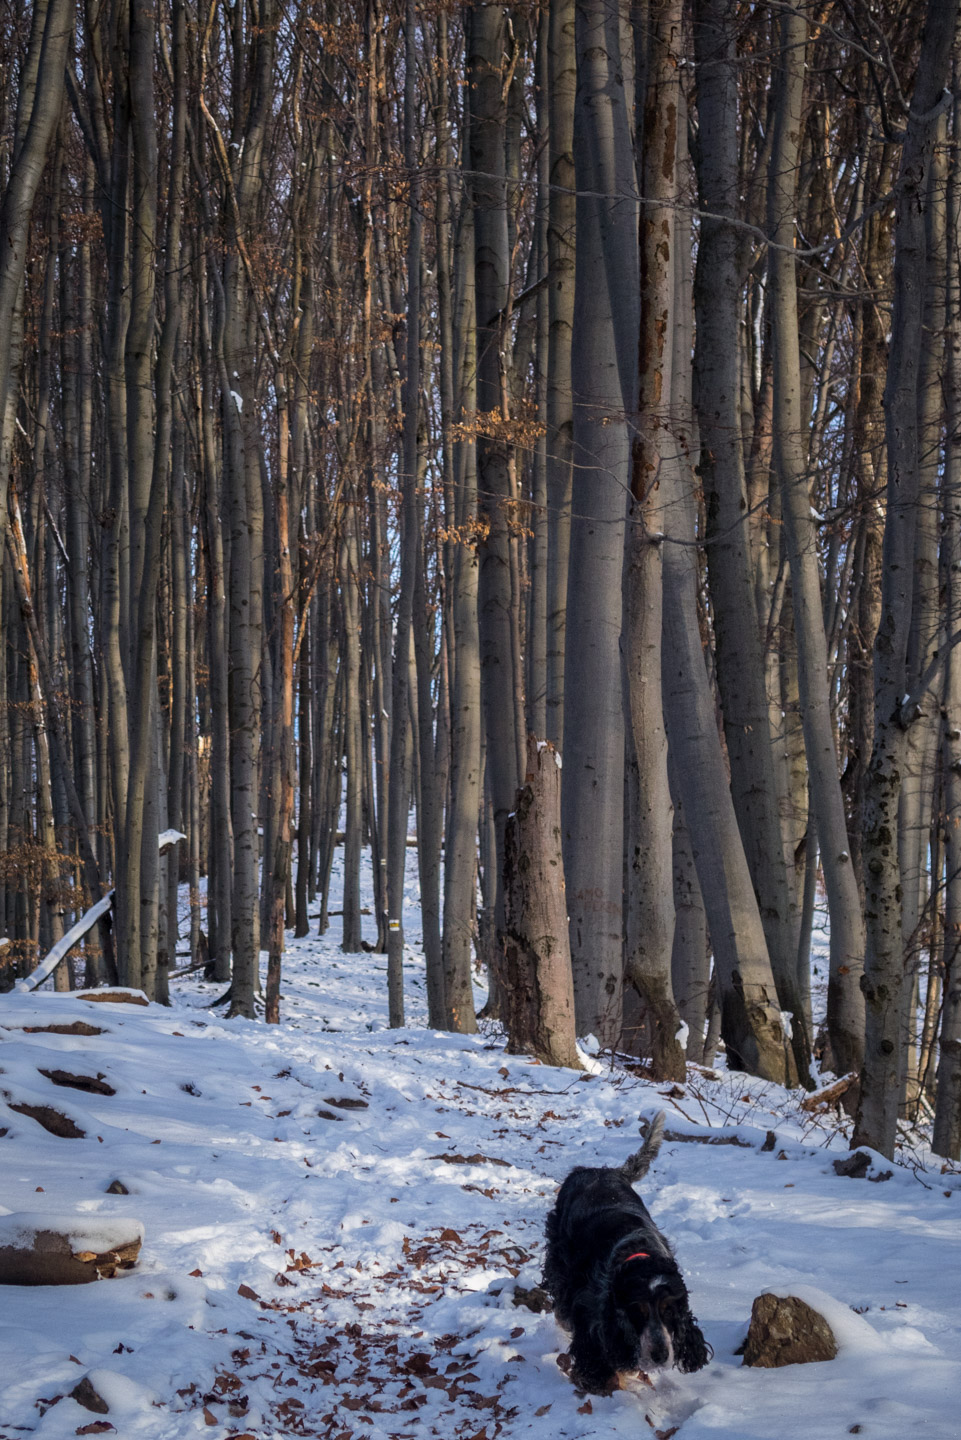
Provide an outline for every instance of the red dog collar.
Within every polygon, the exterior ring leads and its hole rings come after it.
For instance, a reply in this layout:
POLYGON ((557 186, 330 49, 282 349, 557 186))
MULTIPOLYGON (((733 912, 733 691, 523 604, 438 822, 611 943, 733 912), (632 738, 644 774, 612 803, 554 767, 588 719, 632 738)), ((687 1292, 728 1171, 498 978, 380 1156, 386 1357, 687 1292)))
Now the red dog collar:
POLYGON ((621 1263, 623 1264, 638 1258, 650 1258, 649 1252, 635 1252, 626 1257, 621 1263))

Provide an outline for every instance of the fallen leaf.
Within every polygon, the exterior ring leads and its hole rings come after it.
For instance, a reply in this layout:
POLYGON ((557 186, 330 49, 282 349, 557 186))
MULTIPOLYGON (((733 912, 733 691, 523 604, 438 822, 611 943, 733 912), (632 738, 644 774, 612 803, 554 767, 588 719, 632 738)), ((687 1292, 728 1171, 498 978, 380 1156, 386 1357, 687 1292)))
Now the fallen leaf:
POLYGON ((218 1419, 209 1408, 205 1406, 203 1410, 203 1414, 205 1422, 208 1426, 213 1426, 219 1423, 218 1419))
POLYGON ((111 1423, 103 1421, 97 1421, 78 1428, 75 1432, 78 1435, 91 1435, 107 1433, 115 1430, 115 1428, 111 1423))
POLYGON ((583 1414, 593 1414, 593 1408, 590 1400, 588 1398, 582 1406, 578 1407, 578 1413, 583 1414))
POLYGON ((538 1408, 534 1413, 536 1417, 540 1417, 547 1413, 551 1408, 551 1403, 548 1403, 538 1408))
POLYGON ((246 1284, 241 1284, 238 1288, 237 1293, 244 1298, 255 1300, 260 1298, 258 1293, 246 1284))
POLYGON ((202 1277, 203 1273, 199 1268, 195 1268, 193 1271, 189 1272, 189 1276, 197 1278, 198 1277, 202 1277))

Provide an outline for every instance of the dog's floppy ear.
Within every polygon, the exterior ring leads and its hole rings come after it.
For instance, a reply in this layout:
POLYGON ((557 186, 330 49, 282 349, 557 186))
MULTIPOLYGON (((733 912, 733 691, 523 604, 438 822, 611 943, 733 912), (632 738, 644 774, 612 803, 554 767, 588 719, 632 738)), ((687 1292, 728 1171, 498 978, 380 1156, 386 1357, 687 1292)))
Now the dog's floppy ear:
POLYGON ((704 1367, 713 1355, 713 1350, 706 1341, 689 1308, 685 1306, 682 1312, 678 1315, 676 1327, 672 1338, 676 1365, 684 1373, 693 1373, 704 1367))

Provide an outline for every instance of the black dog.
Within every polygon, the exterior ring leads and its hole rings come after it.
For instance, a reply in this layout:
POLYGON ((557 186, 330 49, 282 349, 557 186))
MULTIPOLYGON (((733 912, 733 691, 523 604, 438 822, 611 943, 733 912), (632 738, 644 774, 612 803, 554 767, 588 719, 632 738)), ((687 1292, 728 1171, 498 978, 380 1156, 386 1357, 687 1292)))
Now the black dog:
POLYGON ((556 1318, 571 1334, 572 1379, 585 1390, 605 1394, 617 1386, 619 1373, 674 1365, 685 1373, 700 1370, 713 1354, 691 1313, 686 1288, 669 1246, 632 1185, 643 1178, 661 1147, 665 1115, 661 1111, 651 1124, 644 1146, 619 1168, 576 1168, 565 1178, 546 1224, 547 1250, 543 1283, 554 1299, 556 1318))

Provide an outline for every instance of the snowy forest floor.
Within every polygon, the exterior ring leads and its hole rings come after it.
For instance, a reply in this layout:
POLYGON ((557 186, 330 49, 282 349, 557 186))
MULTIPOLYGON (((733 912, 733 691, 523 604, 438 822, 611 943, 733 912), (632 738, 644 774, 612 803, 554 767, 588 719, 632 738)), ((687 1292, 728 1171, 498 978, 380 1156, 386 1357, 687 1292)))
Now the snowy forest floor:
MULTIPOLYGON (((690 1072, 685 1087, 654 1086, 635 1071, 592 1062, 593 1074, 554 1070, 506 1053, 498 1032, 463 1038, 426 1029, 423 962, 413 950, 407 961, 408 1028, 387 1029, 385 957, 342 954, 338 932, 291 943, 285 961, 281 1026, 222 1019, 207 1009, 216 992, 193 979, 178 981, 172 1008, 96 1003, 48 992, 0 999, 0 1212, 72 1212, 94 1221, 129 1215, 145 1225, 140 1264, 115 1280, 69 1287, 0 1288, 0 1440, 116 1433, 122 1440, 302 1436, 339 1440, 547 1440, 679 1434, 679 1440, 823 1440, 852 1433, 889 1440, 961 1435, 961 1172, 920 1151, 857 1180, 836 1176, 831 1163, 849 1143, 835 1119, 804 1114, 800 1096, 739 1074, 690 1072), (551 1316, 515 1303, 540 1277, 543 1223, 559 1181, 574 1164, 619 1164, 638 1144, 638 1119, 667 1108, 669 1137, 641 1192, 674 1246, 715 1359, 700 1374, 659 1373, 652 1385, 602 1398, 579 1395, 557 1363, 567 1340, 551 1316), (736 1353, 759 1292, 816 1288, 842 1347, 836 1361, 776 1370, 745 1369, 736 1353), (64 1069, 103 1076, 116 1093, 107 1097, 54 1086, 37 1071, 55 1058, 64 1069), (59 1139, 4 1102, 56 1105, 85 1135, 59 1139), (94 1415, 69 1395, 85 1374, 110 1408, 94 1415), (26 1027, 84 1019, 99 1035, 30 1034, 26 1027), (106 1193, 117 1178, 130 1194, 106 1193)), ((412 878, 410 924, 416 930, 416 884, 412 878)))

